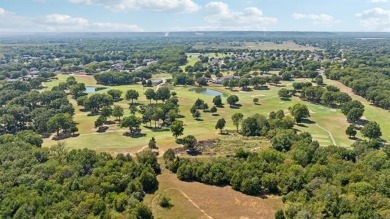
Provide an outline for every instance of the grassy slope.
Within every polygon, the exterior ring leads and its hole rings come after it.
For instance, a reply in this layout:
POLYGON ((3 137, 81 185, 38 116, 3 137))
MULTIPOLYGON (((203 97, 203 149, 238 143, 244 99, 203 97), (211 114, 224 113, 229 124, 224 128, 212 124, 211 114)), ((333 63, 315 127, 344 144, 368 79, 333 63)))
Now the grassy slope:
MULTIPOLYGON (((238 112, 242 112, 246 117, 258 113, 266 115, 270 112, 279 109, 283 109, 287 112, 288 107, 296 103, 301 102, 298 98, 294 98, 290 101, 282 101, 278 98, 277 93, 280 87, 272 87, 268 90, 246 92, 236 91, 229 91, 218 85, 208 87, 225 93, 232 93, 239 96, 242 107, 239 109, 232 109, 227 106, 218 109, 219 116, 213 116, 209 113, 202 113, 202 122, 194 120, 190 114, 190 108, 196 99, 200 98, 206 101, 211 108, 212 104, 212 97, 189 91, 190 87, 175 87, 174 90, 178 93, 181 114, 186 116, 182 119, 186 125, 184 135, 194 134, 199 140, 211 139, 220 137, 219 131, 214 128, 217 120, 222 117, 226 119, 227 123, 227 129, 231 130, 235 129, 230 118, 233 113, 238 112), (251 102, 255 96, 260 99, 260 105, 255 105, 251 102)), ((133 153, 139 150, 146 145, 151 137, 155 137, 160 148, 164 151, 168 148, 174 147, 178 147, 170 131, 153 132, 145 128, 141 129, 143 133, 148 134, 144 137, 136 138, 131 138, 123 136, 125 129, 120 129, 117 125, 113 125, 108 129, 107 133, 96 133, 94 126, 94 122, 98 116, 87 116, 87 112, 82 112, 76 107, 75 121, 79 123, 80 136, 64 140, 70 148, 82 148, 86 147, 100 151, 105 151, 114 153, 127 152, 133 153)), ((334 110, 314 104, 306 103, 313 114, 311 119, 317 122, 316 124, 306 124, 305 127, 296 127, 302 131, 307 131, 313 134, 314 138, 324 146, 331 144, 331 140, 328 133, 324 130, 317 126, 317 124, 326 129, 332 132, 337 144, 347 147, 352 143, 345 135, 344 131, 348 125, 344 117, 338 110, 334 110)), ((146 89, 138 85, 114 86, 113 89, 119 89, 125 92, 129 89, 136 89, 140 94, 139 102, 148 103, 143 94, 146 89)), ((78 81, 86 83, 87 86, 96 86, 96 82, 88 76, 75 76, 78 81)), ((59 80, 47 83, 47 87, 53 86, 59 82, 65 80, 67 76, 59 75, 59 80)), ((124 100, 116 104, 122 105, 126 109, 124 114, 129 115, 128 102, 124 100)), ((46 138, 43 145, 48 146, 55 144, 55 141, 46 138)), ((107 92, 109 88, 98 92, 107 92)), ((291 88, 291 81, 286 87, 291 88)))

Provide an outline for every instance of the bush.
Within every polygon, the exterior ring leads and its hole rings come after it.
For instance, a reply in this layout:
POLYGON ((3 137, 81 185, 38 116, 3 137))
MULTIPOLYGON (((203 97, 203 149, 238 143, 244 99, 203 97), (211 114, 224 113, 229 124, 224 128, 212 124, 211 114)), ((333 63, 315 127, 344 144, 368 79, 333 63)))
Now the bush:
POLYGON ((164 194, 161 194, 158 199, 158 203, 161 207, 166 208, 168 208, 172 206, 171 201, 171 199, 164 194))

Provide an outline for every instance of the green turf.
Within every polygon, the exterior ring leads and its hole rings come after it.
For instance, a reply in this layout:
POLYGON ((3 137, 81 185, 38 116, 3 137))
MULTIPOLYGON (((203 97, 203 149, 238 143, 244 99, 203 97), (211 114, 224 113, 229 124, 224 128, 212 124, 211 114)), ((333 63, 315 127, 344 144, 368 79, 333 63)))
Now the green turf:
MULTIPOLYGON (((181 119, 185 124, 185 128, 184 135, 194 134, 199 140, 211 139, 220 137, 219 131, 214 128, 216 123, 219 118, 225 118, 227 122, 226 128, 230 130, 235 130, 230 117, 234 112, 242 112, 245 117, 258 113, 268 115, 269 112, 282 109, 288 112, 287 108, 297 103, 302 101, 295 97, 290 101, 283 101, 276 95, 280 87, 270 87, 270 90, 259 90, 247 92, 227 90, 219 85, 212 85, 207 88, 230 94, 235 94, 239 96, 242 107, 239 109, 232 109, 226 105, 224 108, 218 108, 218 113, 221 116, 213 116, 209 113, 202 113, 201 121, 194 120, 190 114, 190 108, 196 99, 200 98, 206 101, 211 108, 212 104, 212 97, 190 91, 191 87, 175 87, 174 90, 178 95, 180 107, 180 113, 185 117, 181 119), (260 98, 260 105, 254 105, 252 101, 254 97, 260 98)), ((79 123, 80 136, 64 140, 70 148, 82 148, 86 147, 101 151, 118 152, 133 152, 138 150, 147 145, 150 138, 155 136, 157 143, 163 150, 172 147, 178 147, 170 131, 153 132, 143 127, 141 131, 147 135, 145 137, 133 138, 122 136, 126 129, 121 129, 116 125, 111 125, 106 133, 96 133, 94 126, 94 122, 98 116, 87 116, 87 112, 81 112, 77 106, 76 107, 75 121, 79 123)), ((321 145, 326 146, 332 143, 330 136, 324 129, 329 130, 333 135, 335 140, 338 145, 347 147, 353 142, 345 135, 344 131, 348 125, 344 116, 337 110, 305 102, 312 113, 311 119, 317 123, 313 124, 306 124, 305 127, 296 127, 302 131, 306 131, 312 133, 314 138, 319 141, 321 145)), ((113 86, 105 90, 99 91, 101 93, 106 92, 110 89, 121 89, 124 93, 129 89, 136 89, 140 94, 139 103, 148 103, 143 94, 147 88, 137 85, 113 86)), ((65 81, 67 76, 59 75, 59 80, 45 84, 49 87, 53 86, 60 81, 65 81)), ((128 101, 124 100, 114 104, 122 105, 126 109, 125 114, 129 116, 128 101)), ((48 146, 55 144, 54 140, 46 139, 43 145, 48 146)), ((286 87, 291 88, 291 83, 288 83, 286 87)), ((94 85, 92 81, 86 85, 94 85)), ((76 105, 74 100, 72 100, 72 104, 76 105)), ((76 76, 77 80, 81 77, 76 76)))

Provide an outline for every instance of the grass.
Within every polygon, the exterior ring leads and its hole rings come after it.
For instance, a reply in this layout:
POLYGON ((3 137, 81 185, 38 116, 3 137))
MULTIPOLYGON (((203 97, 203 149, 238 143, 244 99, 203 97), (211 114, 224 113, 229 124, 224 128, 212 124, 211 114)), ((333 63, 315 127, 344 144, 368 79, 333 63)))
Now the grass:
MULTIPOLYGON (((364 104, 365 107, 364 118, 370 121, 375 121, 380 125, 382 133, 383 134, 382 139, 387 140, 385 141, 390 142, 390 124, 388 121, 388 119, 390 115, 389 111, 380 108, 372 105, 371 103, 362 97, 357 95, 352 92, 351 88, 348 87, 344 85, 340 82, 327 79, 324 79, 325 83, 339 87, 342 92, 346 92, 347 93, 354 99, 358 100, 364 104)), ((362 138, 362 137, 359 131, 357 137, 362 138)))
MULTIPOLYGON (((185 117, 180 119, 185 125, 184 136, 190 134, 195 135, 198 140, 204 140, 220 138, 219 131, 214 128, 218 119, 223 117, 227 122, 226 129, 231 130, 235 130, 231 120, 231 115, 236 112, 242 112, 246 118, 256 113, 267 115, 272 111, 282 109, 288 112, 287 108, 297 103, 302 101, 297 98, 293 98, 289 101, 283 101, 276 95, 280 87, 272 87, 268 90, 257 90, 249 92, 236 91, 231 91, 224 88, 219 85, 211 85, 207 88, 229 94, 235 94, 239 97, 242 107, 238 109, 233 109, 226 105, 224 108, 218 108, 218 114, 221 116, 212 116, 211 113, 202 113, 201 121, 196 121, 190 114, 190 108, 198 97, 207 102, 210 108, 212 105, 212 97, 190 91, 191 87, 174 87, 174 90, 178 95, 180 107, 180 113, 185 117), (254 97, 260 98, 260 105, 254 105, 252 101, 254 97)), ((128 130, 119 128, 119 125, 111 125, 106 133, 97 133, 94 127, 94 122, 98 116, 87 116, 87 112, 81 112, 74 100, 71 100, 76 109, 75 120, 78 124, 80 136, 64 140, 68 147, 73 148, 87 148, 114 153, 134 153, 146 146, 151 137, 155 137, 158 145, 162 152, 169 148, 181 147, 175 141, 170 131, 164 131, 154 132, 146 128, 142 128, 142 133, 147 134, 139 138, 132 138, 122 135, 128 130)), ((329 135, 324 129, 329 129, 338 145, 348 147, 353 142, 348 139, 344 132, 348 125, 344 117, 339 110, 335 110, 325 107, 305 102, 312 113, 311 119, 317 123, 311 124, 306 124, 302 127, 296 126, 299 130, 309 132, 313 134, 314 139, 319 141, 323 147, 329 145, 333 142, 329 135)), ((137 85, 126 85, 111 87, 98 92, 102 93, 106 92, 110 89, 121 89, 124 93, 129 89, 136 89, 140 94, 139 103, 148 103, 143 94, 147 88, 137 85)), ((75 76, 77 80, 85 82, 87 86, 96 86, 96 83, 91 76, 75 76)), ((48 89, 58 83, 66 80, 67 76, 62 75, 58 75, 58 80, 47 83, 48 89)), ((125 116, 130 114, 128 107, 128 101, 124 100, 114 104, 122 105, 125 109, 125 116)), ((57 143, 50 139, 45 139, 44 146, 50 146, 57 143)), ((291 88, 291 81, 283 86, 291 88)))
POLYGON ((184 214, 186 218, 246 218, 273 218, 276 210, 282 208, 283 204, 280 197, 273 196, 261 197, 249 196, 233 190, 228 186, 222 187, 212 186, 196 182, 184 182, 177 179, 175 175, 164 170, 163 173, 157 177, 159 182, 159 190, 154 194, 146 196, 144 202, 150 204, 153 210, 155 218, 183 218, 184 214), (157 204, 158 195, 162 193, 166 194, 171 200, 173 207, 164 209, 157 204))

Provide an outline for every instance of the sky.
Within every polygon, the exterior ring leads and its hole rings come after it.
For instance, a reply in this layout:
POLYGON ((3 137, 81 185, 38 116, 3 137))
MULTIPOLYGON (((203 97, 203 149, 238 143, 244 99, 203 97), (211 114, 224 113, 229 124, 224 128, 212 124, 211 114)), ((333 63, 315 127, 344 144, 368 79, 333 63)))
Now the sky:
POLYGON ((356 31, 390 32, 390 0, 220 0, 107 0, 0 0, 0 33, 17 32, 162 32, 185 31, 356 31))

